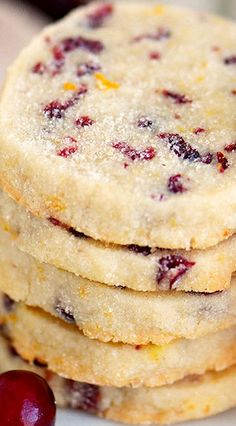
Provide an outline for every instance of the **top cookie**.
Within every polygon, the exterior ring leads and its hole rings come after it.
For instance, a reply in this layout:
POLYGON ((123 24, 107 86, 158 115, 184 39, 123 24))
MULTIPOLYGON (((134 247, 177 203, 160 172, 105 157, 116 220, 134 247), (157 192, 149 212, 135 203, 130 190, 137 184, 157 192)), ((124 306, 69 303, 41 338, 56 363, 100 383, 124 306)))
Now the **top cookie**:
POLYGON ((236 141, 235 115, 236 105, 236 25, 220 18, 183 9, 144 3, 120 1, 116 3, 96 3, 78 10, 62 21, 48 28, 22 52, 10 71, 3 91, 0 115, 0 181, 5 190, 35 213, 43 217, 53 217, 94 238, 109 242, 155 246, 167 248, 204 248, 216 244, 236 231, 236 207, 236 141))

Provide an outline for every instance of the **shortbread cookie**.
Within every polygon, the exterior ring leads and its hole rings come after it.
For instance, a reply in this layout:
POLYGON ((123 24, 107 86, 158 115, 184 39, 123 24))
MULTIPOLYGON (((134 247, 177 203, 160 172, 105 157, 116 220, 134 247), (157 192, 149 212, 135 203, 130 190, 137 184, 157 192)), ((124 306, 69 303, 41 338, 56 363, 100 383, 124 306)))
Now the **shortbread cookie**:
POLYGON ((229 21, 202 13, 144 2, 120 1, 113 4, 96 3, 76 11, 66 19, 48 28, 25 49, 10 70, 3 92, 0 115, 0 180, 3 187, 17 200, 36 214, 45 218, 52 217, 85 234, 101 241, 165 248, 205 248, 216 244, 236 231, 235 153, 235 74, 236 52, 235 47, 236 25, 229 21))
POLYGON ((187 293, 166 293, 160 294, 137 292, 122 288, 115 288, 86 280, 82 278, 40 262, 17 249, 14 240, 10 241, 9 235, 0 231, 0 290, 6 293, 14 300, 23 302, 29 305, 39 307, 45 311, 68 322, 75 323, 88 337, 106 341, 122 342, 137 345, 151 343, 163 345, 177 338, 197 338, 226 328, 236 324, 236 282, 234 277, 229 290, 211 295, 187 293))
POLYGON ((54 392, 58 407, 66 407, 91 413, 112 420, 132 424, 169 424, 187 420, 207 417, 236 406, 236 368, 232 367, 222 372, 214 372, 199 376, 189 376, 181 381, 174 384, 157 388, 125 388, 103 387, 77 382, 63 378, 51 372, 37 359, 34 364, 30 364, 25 361, 14 351, 10 341, 0 337, 0 372, 16 369, 30 370, 42 375, 48 382, 54 392))
POLYGON ((78 233, 53 219, 49 221, 34 217, 15 202, 6 194, 0 191, 0 227, 14 236, 17 246, 21 249, 43 262, 49 263, 94 281, 98 281, 109 285, 126 287, 136 290, 159 292, 165 290, 179 290, 199 292, 211 292, 220 291, 230 287, 232 273, 236 270, 236 235, 212 248, 205 250, 179 251, 155 249, 148 248, 150 247, 106 245, 78 233))
POLYGON ((133 387, 145 386, 152 387, 170 384, 188 375, 195 374, 202 374, 208 371, 215 370, 220 371, 236 363, 236 327, 195 340, 180 339, 166 345, 158 345, 134 346, 117 343, 105 343, 85 337, 75 326, 67 324, 54 318, 40 310, 27 307, 22 304, 12 304, 8 298, 3 300, 3 306, 1 310, 1 318, 16 350, 28 361, 32 361, 36 358, 46 362, 52 371, 67 378, 100 385, 110 385, 119 387, 131 385, 133 387))

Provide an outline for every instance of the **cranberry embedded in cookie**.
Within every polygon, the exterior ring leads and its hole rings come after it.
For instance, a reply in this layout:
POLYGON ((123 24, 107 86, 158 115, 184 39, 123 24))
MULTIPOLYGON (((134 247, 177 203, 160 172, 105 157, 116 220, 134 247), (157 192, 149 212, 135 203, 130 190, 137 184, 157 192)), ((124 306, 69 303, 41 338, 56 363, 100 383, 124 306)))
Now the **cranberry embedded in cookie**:
POLYGON ((11 68, 2 92, 0 111, 0 180, 4 190, 42 219, 55 218, 77 232, 95 240, 119 245, 169 249, 206 249, 212 247, 236 232, 234 176, 236 172, 236 159, 232 145, 235 140, 235 87, 234 83, 236 26, 233 22, 191 10, 166 5, 158 6, 142 1, 117 2, 99 1, 77 9, 61 21, 48 27, 24 50, 11 68))

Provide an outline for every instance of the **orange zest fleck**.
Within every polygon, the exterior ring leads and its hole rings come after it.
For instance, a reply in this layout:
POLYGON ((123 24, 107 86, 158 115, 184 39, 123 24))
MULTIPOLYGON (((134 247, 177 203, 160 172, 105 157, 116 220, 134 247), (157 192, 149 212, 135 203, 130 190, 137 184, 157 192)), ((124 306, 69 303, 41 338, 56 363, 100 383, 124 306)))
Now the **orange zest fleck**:
POLYGON ((109 80, 101 73, 95 73, 95 77, 97 81, 97 88, 100 90, 105 90, 118 89, 120 88, 120 84, 116 82, 109 80))
POLYGON ((63 86, 64 90, 68 91, 72 91, 77 90, 77 88, 76 84, 75 84, 71 82, 65 82, 63 86))

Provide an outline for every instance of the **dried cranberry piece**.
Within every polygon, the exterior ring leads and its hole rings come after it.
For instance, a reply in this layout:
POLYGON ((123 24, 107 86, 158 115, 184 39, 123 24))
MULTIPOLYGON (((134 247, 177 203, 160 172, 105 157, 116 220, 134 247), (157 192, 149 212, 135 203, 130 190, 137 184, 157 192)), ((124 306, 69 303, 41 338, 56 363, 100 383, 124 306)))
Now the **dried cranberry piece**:
POLYGON ((220 173, 224 173, 229 167, 229 163, 225 155, 221 152, 217 152, 217 159, 220 173))
POLYGON ((232 142, 232 143, 225 146, 224 150, 227 152, 236 152, 236 142, 232 142))
POLYGON ((179 104, 185 104, 192 103, 192 100, 187 97, 187 96, 183 94, 179 94, 179 93, 164 89, 162 92, 162 94, 164 97, 173 99, 174 103, 179 104))
POLYGON ((83 77, 81 76, 92 74, 97 71, 101 70, 101 66, 99 64, 91 62, 87 62, 89 63, 83 63, 78 65, 77 72, 77 76, 79 77, 83 77))
POLYGON ((81 85, 77 92, 63 104, 57 100, 55 100, 46 105, 43 111, 45 116, 50 119, 59 119, 63 118, 66 110, 71 107, 74 106, 77 101, 79 101, 82 96, 87 93, 88 90, 86 85, 81 85))
POLYGON ((213 159, 213 154, 209 152, 207 153, 202 155, 202 163, 207 164, 211 164, 211 163, 213 159))
POLYGON ((57 46, 54 46, 52 50, 53 56, 55 60, 56 61, 61 62, 65 60, 65 56, 63 51, 60 45, 55 45, 57 46))
POLYGON ((166 28, 162 27, 159 27, 155 33, 145 33, 141 35, 135 37, 134 40, 135 42, 139 42, 146 39, 157 41, 159 41, 170 38, 172 34, 170 30, 166 28))
POLYGON ((60 149, 62 150, 57 151, 57 155, 62 157, 67 158, 71 156, 76 152, 78 151, 78 146, 69 146, 67 147, 60 149))
POLYGON ((232 56, 227 57, 224 59, 224 63, 227 65, 235 65, 236 63, 236 55, 232 55, 232 56))
POLYGON ((83 233, 78 231, 72 227, 69 227, 68 230, 68 232, 74 236, 74 237, 82 239, 85 239, 90 238, 88 237, 83 233))
POLYGON ((146 246, 140 246, 133 244, 127 246, 129 250, 138 254, 141 254, 145 256, 149 256, 151 254, 152 250, 150 247, 146 246))
POLYGON ((56 408, 55 399, 52 391, 45 380, 37 374, 27 371, 14 370, 5 373, 0 376, 0 403, 1 425, 16 426, 16 425, 45 426, 54 426, 55 422, 56 408))
POLYGON ((185 142, 184 138, 178 134, 166 133, 162 133, 157 136, 169 145, 171 152, 172 150, 176 156, 183 158, 181 159, 187 160, 193 162, 201 161, 203 159, 202 158, 199 152, 189 144, 185 142))
POLYGON ((198 135, 205 132, 206 130, 204 128, 198 127, 194 129, 193 132, 195 135, 198 135))
POLYGON ((76 126, 80 128, 89 126, 93 125, 95 121, 93 120, 88 116, 82 116, 78 118, 75 122, 76 126))
POLYGON ((149 53, 149 59, 154 60, 158 60, 162 57, 161 56, 160 52, 154 51, 153 51, 149 53))
POLYGON ((55 226, 61 227, 62 228, 68 230, 68 225, 67 225, 63 223, 57 219, 53 217, 49 217, 48 220, 49 222, 55 226))
POLYGON ((102 42, 98 40, 89 39, 81 36, 77 36, 79 37, 71 38, 73 37, 64 39, 60 42, 59 47, 62 51, 66 53, 71 52, 77 49, 82 49, 90 52, 95 54, 99 54, 104 48, 104 46, 102 42))
POLYGON ((35 64, 32 69, 32 72, 36 74, 43 75, 46 71, 47 69, 46 65, 41 62, 39 62, 35 64))
POLYGON ((138 127, 141 128, 152 128, 153 123, 151 119, 150 121, 150 119, 146 117, 143 117, 139 119, 138 122, 138 127))
POLYGON ((53 217, 49 217, 48 220, 49 222, 55 226, 62 227, 60 228, 64 229, 77 238, 82 238, 87 239, 88 237, 83 233, 78 231, 72 227, 71 227, 68 225, 63 223, 57 219, 53 217))
POLYGON ((75 94, 69 99, 65 102, 64 106, 65 110, 75 105, 75 103, 81 99, 81 97, 87 93, 88 89, 86 85, 81 85, 75 94))
POLYGON ((50 72, 52 76, 54 76, 60 73, 65 63, 65 55, 60 46, 54 46, 52 50, 53 56, 53 61, 48 67, 50 72))
POLYGON ((183 176, 180 174, 175 174, 177 175, 170 176, 168 180, 168 185, 167 183, 168 189, 169 191, 175 193, 182 193, 187 191, 187 188, 184 186, 183 181, 183 176))
POLYGON ((2 297, 4 309, 8 312, 10 312, 14 309, 15 301, 12 299, 6 294, 5 293, 2 297))
POLYGON ((62 302, 60 301, 58 301, 55 306, 55 311, 59 316, 61 318, 65 321, 72 324, 76 324, 74 323, 76 322, 74 317, 72 308, 68 306, 64 306, 62 302))
POLYGON ((76 382, 72 380, 66 380, 66 384, 67 390, 69 394, 70 400, 70 405, 72 408, 95 414, 99 412, 99 404, 101 397, 100 390, 98 386, 84 383, 76 382))
POLYGON ((113 5, 109 3, 108 4, 104 4, 98 7, 92 12, 88 15, 87 16, 87 21, 90 28, 96 28, 101 27, 106 19, 107 18, 113 13, 113 5))
POLYGON ((126 143, 124 142, 117 142, 112 144, 113 148, 114 148, 122 153, 126 156, 131 160, 133 161, 137 160, 146 161, 152 160, 156 155, 156 152, 154 148, 150 146, 145 149, 141 150, 132 147, 126 143))
POLYGON ((49 104, 45 106, 44 111, 45 116, 50 119, 56 118, 54 119, 60 119, 64 117, 65 107, 63 104, 56 100, 49 103, 49 104))
POLYGON ((142 345, 135 345, 135 350, 139 350, 138 351, 142 349, 142 345))
POLYGON ((188 261, 185 257, 178 255, 168 255, 159 259, 159 267, 157 273, 156 279, 159 286, 165 290, 172 290, 182 276, 191 268, 195 265, 195 262, 188 261))

